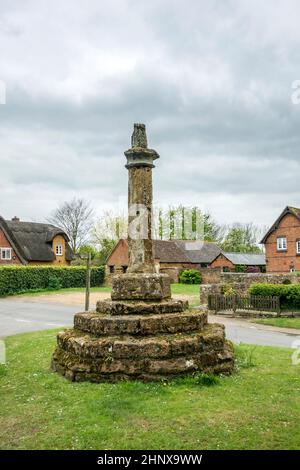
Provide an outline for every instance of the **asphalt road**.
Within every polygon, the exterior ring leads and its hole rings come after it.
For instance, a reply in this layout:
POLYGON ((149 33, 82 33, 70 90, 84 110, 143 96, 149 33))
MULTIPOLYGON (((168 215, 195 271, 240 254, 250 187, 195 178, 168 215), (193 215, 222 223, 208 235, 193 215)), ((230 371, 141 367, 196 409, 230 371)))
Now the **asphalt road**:
POLYGON ((73 321, 73 315, 80 310, 77 306, 71 306, 49 303, 41 303, 8 299, 0 299, 0 337, 3 337, 20 333, 48 329, 52 329, 67 326, 71 326, 73 321))
MULTIPOLYGON (((81 310, 76 306, 68 306, 60 304, 24 301, 11 299, 0 299, 0 337, 4 337, 20 333, 71 326, 73 322, 73 314, 81 310)), ((297 340, 300 341, 299 331, 286 330, 284 333, 277 328, 250 323, 248 321, 217 316, 210 317, 210 322, 219 322, 225 324, 227 338, 236 343, 244 343, 288 347, 292 347, 292 343, 297 340)))

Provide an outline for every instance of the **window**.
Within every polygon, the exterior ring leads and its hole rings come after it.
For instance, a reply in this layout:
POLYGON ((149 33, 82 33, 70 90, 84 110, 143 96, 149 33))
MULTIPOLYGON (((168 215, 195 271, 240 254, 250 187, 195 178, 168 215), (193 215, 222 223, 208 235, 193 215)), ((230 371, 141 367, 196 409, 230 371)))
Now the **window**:
POLYGON ((300 241, 299 239, 296 243, 296 253, 299 254, 300 254, 300 241))
POLYGON ((111 274, 114 273, 115 270, 113 265, 111 265, 110 267, 109 265, 109 270, 111 274))
POLYGON ((1 259, 4 260, 11 260, 12 258, 12 249, 10 248, 0 248, 1 252, 1 259))
POLYGON ((127 266, 122 266, 122 270, 124 274, 125 273, 127 272, 127 266))
POLYGON ((277 250, 280 251, 286 251, 287 249, 287 241, 286 237, 281 237, 277 238, 277 250))
POLYGON ((62 256, 63 254, 63 249, 62 245, 56 245, 56 250, 55 252, 57 256, 62 256))

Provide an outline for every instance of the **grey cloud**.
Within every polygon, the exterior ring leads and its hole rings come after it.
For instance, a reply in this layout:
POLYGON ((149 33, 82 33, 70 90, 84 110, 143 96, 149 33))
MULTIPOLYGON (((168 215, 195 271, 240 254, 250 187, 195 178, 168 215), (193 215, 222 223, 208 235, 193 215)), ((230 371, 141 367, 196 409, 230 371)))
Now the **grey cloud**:
POLYGON ((114 205, 120 196, 126 194, 126 175, 123 152, 129 145, 133 122, 147 122, 149 143, 158 150, 162 157, 154 173, 156 197, 167 203, 177 200, 184 204, 198 202, 227 222, 236 220, 237 209, 253 221, 271 223, 276 214, 287 204, 300 205, 300 196, 295 189, 300 168, 299 147, 300 106, 293 105, 290 99, 292 81, 298 78, 298 52, 300 36, 294 18, 299 10, 298 2, 287 2, 285 9, 272 8, 273 3, 227 1, 223 2, 196 2, 168 1, 141 2, 120 0, 113 2, 90 1, 85 7, 80 1, 53 2, 50 16, 44 4, 28 1, 26 7, 15 1, 1 2, 2 18, 0 25, 0 36, 3 52, 0 56, 0 69, 7 86, 8 104, 0 107, 0 167, 6 176, 3 182, 3 195, 10 201, 0 210, 10 216, 18 208, 29 218, 41 217, 59 201, 78 193, 93 201, 98 211, 105 204, 114 205), (220 200, 231 201, 219 211, 220 200), (37 205, 35 194, 38 190, 40 197, 37 205), (26 191, 26 201, 19 195, 26 191))

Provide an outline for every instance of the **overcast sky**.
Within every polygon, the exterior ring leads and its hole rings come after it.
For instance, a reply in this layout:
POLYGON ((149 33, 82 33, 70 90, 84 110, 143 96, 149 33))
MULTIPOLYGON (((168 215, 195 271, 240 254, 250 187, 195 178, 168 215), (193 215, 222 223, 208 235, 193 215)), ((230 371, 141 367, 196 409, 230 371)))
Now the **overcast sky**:
POLYGON ((222 224, 238 221, 266 225, 271 224, 286 205, 300 206, 300 106, 291 102, 292 83, 300 77, 300 1, 152 0, 79 0, 0 0, 0 82, 6 86, 6 104, 0 104, 0 161, 1 183, 0 214, 6 218, 16 215, 25 220, 43 221, 58 204, 75 196, 88 199, 99 214, 103 208, 117 208, 120 199, 127 197, 127 173, 123 151, 129 148, 133 122, 144 122, 147 127, 149 145, 160 153, 154 173, 155 202, 161 204, 197 205, 210 213, 222 224))

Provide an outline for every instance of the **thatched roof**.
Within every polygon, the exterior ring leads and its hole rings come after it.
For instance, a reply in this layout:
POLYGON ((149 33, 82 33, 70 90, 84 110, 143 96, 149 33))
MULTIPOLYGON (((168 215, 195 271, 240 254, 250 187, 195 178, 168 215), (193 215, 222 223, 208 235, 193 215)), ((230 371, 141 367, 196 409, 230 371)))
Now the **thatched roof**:
POLYGON ((66 241, 66 258, 69 262, 72 258, 72 251, 68 243, 69 239, 65 232, 61 229, 50 224, 28 222, 24 222, 17 220, 5 220, 0 216, 0 227, 4 232, 15 251, 23 263, 38 261, 43 262, 50 262, 55 260, 55 255, 52 249, 52 242, 54 237, 58 235, 62 235, 66 241))

